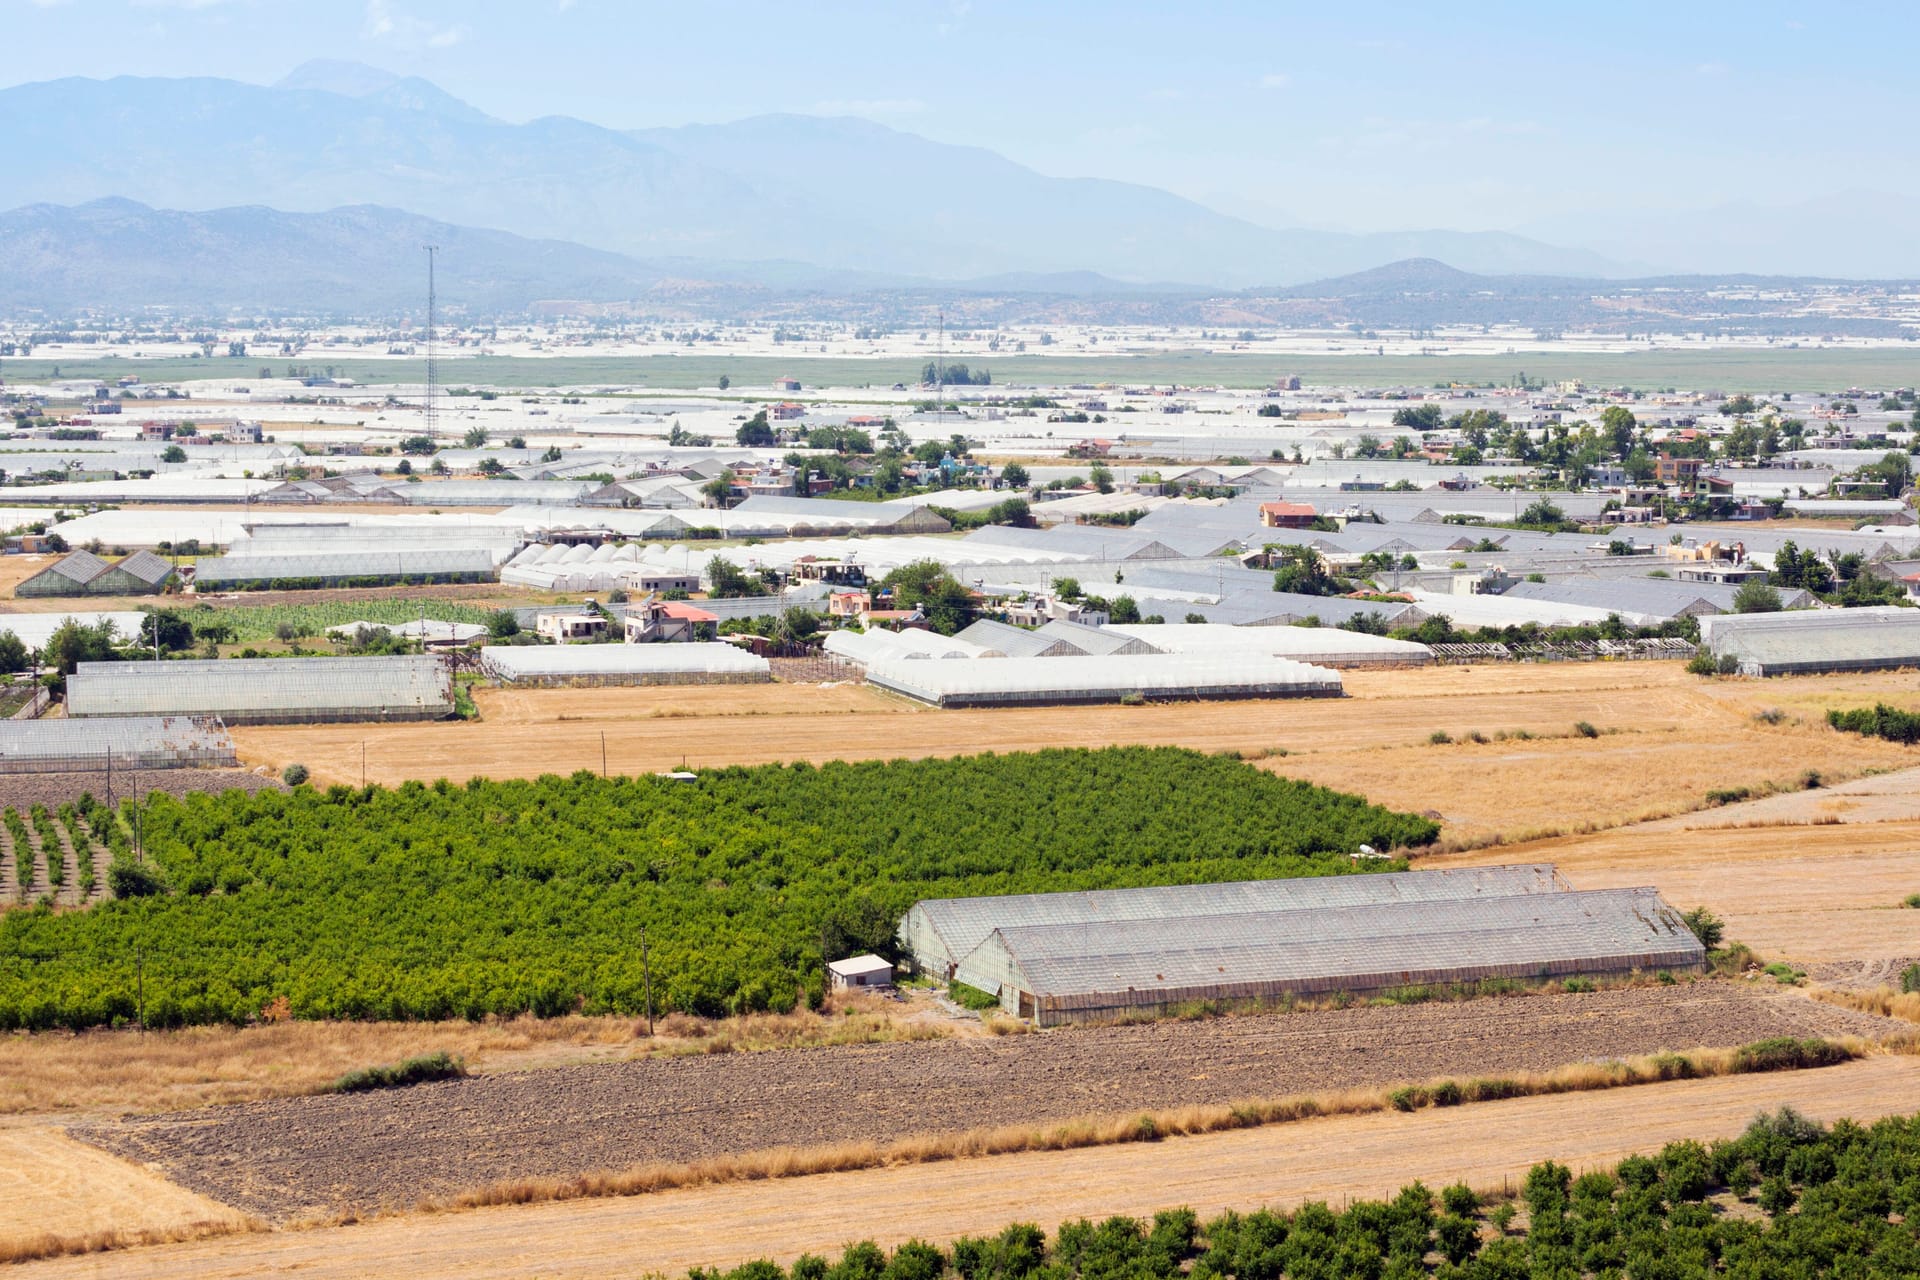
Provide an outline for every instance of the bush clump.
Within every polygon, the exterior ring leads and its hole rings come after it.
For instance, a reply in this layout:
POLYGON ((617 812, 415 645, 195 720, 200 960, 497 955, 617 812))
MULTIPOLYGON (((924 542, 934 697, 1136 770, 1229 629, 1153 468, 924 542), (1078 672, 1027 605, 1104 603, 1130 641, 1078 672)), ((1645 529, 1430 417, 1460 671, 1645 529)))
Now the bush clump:
POLYGON ((1828 712, 1828 723, 1835 729, 1884 739, 1903 744, 1920 743, 1920 713, 1910 713, 1883 703, 1877 703, 1873 708, 1835 709, 1828 712))
POLYGON ((1737 1070, 1742 1073, 1752 1073, 1825 1067, 1848 1061, 1851 1056, 1843 1046, 1818 1038, 1779 1037, 1758 1041, 1741 1047, 1736 1053, 1737 1070))
POLYGON ((310 777, 310 771, 304 764, 295 762, 286 766, 282 773, 282 781, 289 786, 298 786, 308 781, 310 777))
POLYGON ((397 1063, 359 1069, 343 1075, 330 1088, 330 1092, 347 1093, 406 1087, 433 1081, 462 1078, 469 1074, 463 1060, 444 1051, 407 1059, 397 1063))
POLYGON ((981 1012, 1000 1007, 1000 1000, 998 996, 972 986, 955 981, 949 984, 949 997, 956 1003, 969 1010, 981 1012))

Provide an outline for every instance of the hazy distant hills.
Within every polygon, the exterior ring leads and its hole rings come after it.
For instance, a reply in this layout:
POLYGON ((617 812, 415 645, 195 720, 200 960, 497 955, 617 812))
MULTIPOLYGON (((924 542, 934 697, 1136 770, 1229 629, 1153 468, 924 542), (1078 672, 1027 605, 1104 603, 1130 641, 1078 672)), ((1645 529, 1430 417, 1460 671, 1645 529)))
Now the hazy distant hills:
POLYGON ((1600 256, 1507 234, 1423 231, 1367 236, 1262 227, 1150 187, 1108 180, 1049 178, 983 149, 942 144, 860 120, 774 115, 719 125, 623 132, 560 116, 516 124, 494 120, 429 83, 347 63, 312 63, 271 88, 212 78, 73 78, 0 90, 0 124, 10 189, 22 198, 66 206, 119 197, 170 210, 260 206, 301 213, 372 204, 462 226, 492 228, 539 240, 562 240, 645 259, 777 261, 908 277, 955 279, 1011 274, 1093 273, 1132 281, 1188 281, 1214 288, 1291 284, 1425 256, 1476 272, 1606 276, 1621 270, 1600 256))
POLYGON ((182 213, 115 199, 68 207, 40 204, 0 214, 0 312, 128 313, 158 306, 185 317, 248 315, 420 318, 424 310, 426 243, 440 246, 436 285, 445 314, 475 317, 596 308, 671 319, 832 319, 885 326, 924 326, 943 308, 955 325, 1052 322, 1415 329, 1464 324, 1521 324, 1543 329, 1589 328, 1612 332, 1674 331, 1892 334, 1898 323, 1797 315, 1792 292, 1813 282, 1792 279, 1678 278, 1610 284, 1570 277, 1473 274, 1430 259, 1413 259, 1304 285, 1231 292, 1173 284, 1132 285, 1093 273, 1009 273, 946 283, 874 272, 834 272, 799 263, 639 259, 575 244, 463 227, 371 205, 295 214, 255 206, 182 213), (1765 286, 1731 298, 1719 287, 1729 283, 1765 286))
POLYGON ((125 200, 105 200, 71 208, 39 204, 0 214, 0 307, 68 313, 87 307, 123 313, 157 305, 192 314, 250 312, 355 315, 423 312, 426 288, 425 243, 442 246, 437 285, 447 304, 479 312, 519 311, 542 299, 624 301, 642 297, 669 274, 622 256, 562 242, 529 240, 499 232, 463 228, 368 205, 300 215, 251 206, 196 213, 156 210, 125 200))

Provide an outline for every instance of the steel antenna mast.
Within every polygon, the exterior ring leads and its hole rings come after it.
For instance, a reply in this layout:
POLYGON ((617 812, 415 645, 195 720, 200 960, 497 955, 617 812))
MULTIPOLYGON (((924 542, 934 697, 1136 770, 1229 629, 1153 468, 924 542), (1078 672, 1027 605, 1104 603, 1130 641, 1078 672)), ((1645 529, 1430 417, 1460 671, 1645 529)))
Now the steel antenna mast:
POLYGON ((428 257, 428 277, 426 335, 426 378, 424 402, 426 433, 430 439, 437 439, 436 291, 435 270, 438 245, 430 244, 423 246, 428 257))

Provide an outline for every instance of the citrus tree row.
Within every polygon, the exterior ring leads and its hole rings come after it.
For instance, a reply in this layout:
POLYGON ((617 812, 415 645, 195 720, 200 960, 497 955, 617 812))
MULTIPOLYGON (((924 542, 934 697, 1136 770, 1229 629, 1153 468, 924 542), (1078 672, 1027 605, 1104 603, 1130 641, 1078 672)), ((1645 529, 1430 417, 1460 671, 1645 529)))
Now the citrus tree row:
POLYGON ((804 1255, 787 1268, 762 1260, 727 1271, 694 1271, 688 1280, 1202 1280, 1525 1280, 1542 1277, 1653 1280, 1920 1277, 1920 1117, 1884 1119, 1867 1128, 1841 1120, 1829 1131, 1785 1110, 1756 1119, 1742 1138, 1706 1145, 1688 1140, 1578 1177, 1552 1161, 1531 1169, 1518 1200, 1488 1205, 1466 1185, 1452 1185, 1438 1195, 1416 1182, 1388 1202, 1361 1201, 1338 1210, 1312 1202, 1293 1212, 1228 1213, 1203 1225, 1189 1209, 1161 1212, 1151 1222, 1125 1217, 1064 1223, 1051 1241, 1033 1224, 1013 1225, 993 1236, 962 1238, 946 1250, 914 1240, 887 1254, 870 1242, 851 1245, 836 1262, 804 1255))
POLYGON ((1111 748, 934 760, 730 768, 685 783, 658 777, 601 779, 591 775, 379 788, 149 798, 141 823, 148 874, 116 876, 117 899, 83 914, 17 910, 0 919, 0 1027, 93 1026, 144 1018, 149 1026, 252 1019, 283 998, 295 1017, 437 1019, 580 1011, 634 1013, 647 1006, 706 1015, 784 1008, 821 996, 823 960, 891 946, 897 920, 917 898, 1343 873, 1360 843, 1391 850, 1432 841, 1435 824, 1230 760, 1177 749, 1111 748))

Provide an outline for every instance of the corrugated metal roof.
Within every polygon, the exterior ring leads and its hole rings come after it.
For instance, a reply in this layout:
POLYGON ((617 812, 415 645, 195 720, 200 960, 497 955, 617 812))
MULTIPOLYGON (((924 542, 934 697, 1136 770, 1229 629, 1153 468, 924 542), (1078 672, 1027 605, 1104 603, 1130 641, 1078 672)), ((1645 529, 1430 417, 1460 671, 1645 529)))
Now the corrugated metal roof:
POLYGON ((1041 925, 1076 925, 1093 922, 1176 920, 1190 922, 1202 918, 1268 911, 1316 909, 1373 904, 1423 902, 1565 892, 1569 887, 1550 863, 1507 865, 1361 875, 1339 875, 1074 892, 921 900, 909 912, 921 916, 946 948, 947 956, 926 958, 928 969, 964 957, 997 929, 1041 925))
MULTIPOLYGON (((1469 980, 1484 976, 1699 965, 1705 949, 1652 887, 1337 907, 1209 917, 1200 931, 1184 919, 1000 928, 979 950, 1004 949, 1036 998, 1098 1006, 1178 1000, 1202 991, 1223 996, 1302 990, 1362 989, 1420 982, 1469 980)), ((991 956, 963 960, 957 978, 962 982, 991 956)))
POLYGON ((437 656, 405 656, 82 663, 68 681, 68 713, 73 716, 218 715, 228 720, 277 718, 338 713, 358 713, 369 717, 446 715, 452 712, 451 680, 445 662, 437 656))

